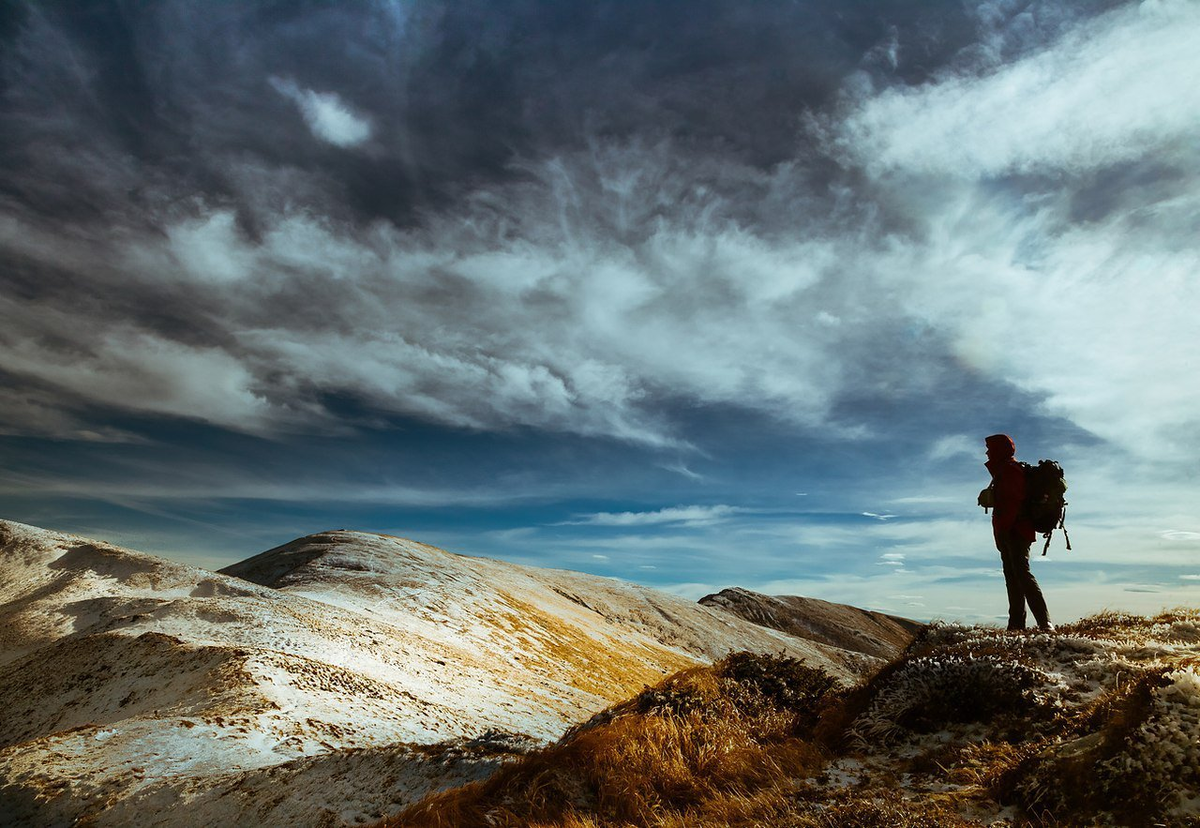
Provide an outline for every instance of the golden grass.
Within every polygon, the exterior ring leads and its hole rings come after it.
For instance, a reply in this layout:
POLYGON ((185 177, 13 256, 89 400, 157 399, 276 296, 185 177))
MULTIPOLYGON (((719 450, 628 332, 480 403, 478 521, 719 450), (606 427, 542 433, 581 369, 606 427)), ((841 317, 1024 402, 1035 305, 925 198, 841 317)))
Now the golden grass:
POLYGON ((816 773, 825 763, 821 749, 795 733, 816 697, 804 699, 805 685, 820 697, 833 685, 820 671, 799 672, 789 658, 772 660, 793 678, 783 687, 763 688, 755 682, 770 670, 755 670, 744 656, 735 656, 712 668, 695 668, 681 672, 570 733, 562 742, 503 769, 487 780, 430 797, 384 825, 423 828, 478 825, 570 828, 624 826, 765 825, 786 811, 793 780, 816 773), (796 691, 791 710, 772 703, 771 693, 785 694, 796 691))
POLYGON ((661 680, 663 673, 684 669, 697 663, 695 659, 648 641, 642 648, 614 647, 602 638, 593 637, 580 628, 513 596, 501 593, 500 599, 508 608, 485 620, 511 637, 524 639, 531 663, 539 665, 544 672, 578 689, 595 695, 610 702, 626 699, 649 682, 661 680))
POLYGON ((1129 640, 1136 641, 1145 640, 1155 634, 1161 634, 1161 628, 1179 623, 1193 625, 1200 624, 1200 610, 1184 607, 1177 607, 1151 617, 1139 616, 1120 612, 1106 611, 1084 618, 1077 622, 1060 628, 1060 633, 1098 639, 1129 640))

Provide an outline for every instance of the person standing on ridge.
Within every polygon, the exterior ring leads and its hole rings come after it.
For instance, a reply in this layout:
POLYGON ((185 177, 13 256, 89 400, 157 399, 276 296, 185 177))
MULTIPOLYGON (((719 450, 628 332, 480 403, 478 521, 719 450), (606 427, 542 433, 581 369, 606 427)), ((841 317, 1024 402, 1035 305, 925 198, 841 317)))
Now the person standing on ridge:
POLYGON ((981 494, 981 506, 990 488, 993 532, 996 546, 1001 555, 1009 605, 1008 630, 1023 630, 1026 625, 1026 603, 1030 609, 1039 628, 1053 631, 1045 601, 1038 583, 1030 568, 1030 548, 1037 535, 1029 519, 1021 513, 1025 492, 1025 473, 1015 457, 1015 444, 1008 435, 997 434, 985 438, 987 461, 985 465, 992 477, 992 485, 981 494))

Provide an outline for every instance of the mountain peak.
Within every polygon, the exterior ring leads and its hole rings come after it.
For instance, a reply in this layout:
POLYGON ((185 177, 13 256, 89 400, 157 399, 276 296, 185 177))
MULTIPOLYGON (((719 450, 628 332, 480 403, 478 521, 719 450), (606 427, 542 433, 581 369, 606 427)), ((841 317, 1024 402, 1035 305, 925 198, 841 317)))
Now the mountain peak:
POLYGON ((357 573, 372 575, 393 575, 401 573, 416 563, 436 560, 444 565, 457 556, 435 547, 399 537, 346 530, 330 530, 299 538, 218 570, 220 573, 274 588, 300 585, 314 581, 327 581, 336 573, 348 578, 357 573))

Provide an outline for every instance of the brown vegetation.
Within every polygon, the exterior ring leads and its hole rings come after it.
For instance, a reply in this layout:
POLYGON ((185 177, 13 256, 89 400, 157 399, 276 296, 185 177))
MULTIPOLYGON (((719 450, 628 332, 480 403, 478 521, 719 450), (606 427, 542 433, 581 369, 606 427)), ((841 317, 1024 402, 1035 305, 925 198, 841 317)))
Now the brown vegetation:
POLYGON ((739 653, 710 668, 689 668, 573 730, 558 744, 503 769, 489 780, 431 797, 385 824, 392 826, 523 826, 694 825, 698 824, 753 825, 785 812, 793 779, 817 772, 825 763, 824 751, 807 737, 817 708, 835 688, 831 677, 794 659, 739 653))
POLYGON ((506 766, 490 779, 430 797, 383 825, 428 828, 456 826, 543 826, 547 828, 677 828, 773 826, 784 828, 983 826, 1006 814, 1020 825, 1200 826, 1190 802, 1200 798, 1200 682, 1195 644, 1200 641, 1200 611, 1182 610, 1149 618, 1103 613, 1049 635, 940 625, 918 637, 903 656, 854 689, 839 688, 826 674, 789 658, 736 654, 709 668, 687 669, 570 731, 559 743, 506 766))

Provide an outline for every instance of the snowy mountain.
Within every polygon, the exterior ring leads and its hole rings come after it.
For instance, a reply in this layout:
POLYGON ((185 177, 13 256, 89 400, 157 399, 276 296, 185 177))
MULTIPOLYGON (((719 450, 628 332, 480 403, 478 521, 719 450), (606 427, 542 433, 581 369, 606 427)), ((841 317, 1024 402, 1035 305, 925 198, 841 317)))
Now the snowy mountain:
POLYGON ((429 792, 491 774, 503 759, 559 737, 566 729, 685 666, 710 663, 734 650, 786 653, 848 682, 882 663, 878 657, 795 636, 643 587, 573 572, 544 570, 453 554, 409 540, 351 532, 330 532, 299 539, 216 573, 90 540, 0 520, 0 811, 17 824, 68 824, 84 817, 97 826, 340 824, 384 816, 429 792))

